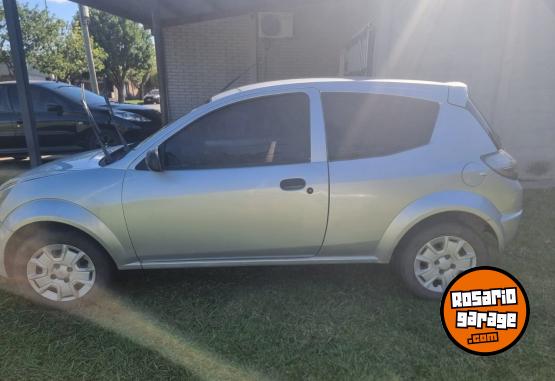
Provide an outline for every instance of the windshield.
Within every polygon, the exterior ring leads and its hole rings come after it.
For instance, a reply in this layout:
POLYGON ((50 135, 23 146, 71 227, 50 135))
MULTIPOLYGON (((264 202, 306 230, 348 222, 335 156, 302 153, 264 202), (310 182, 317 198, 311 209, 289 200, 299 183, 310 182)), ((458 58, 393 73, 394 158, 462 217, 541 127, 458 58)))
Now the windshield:
MULTIPOLYGON (((73 101, 80 104, 81 100, 81 90, 79 87, 68 85, 61 85, 53 89, 57 92, 66 97, 71 99, 73 101)), ((105 100, 103 97, 96 94, 90 91, 85 90, 85 94, 86 100, 89 106, 97 106, 105 104, 105 100)))

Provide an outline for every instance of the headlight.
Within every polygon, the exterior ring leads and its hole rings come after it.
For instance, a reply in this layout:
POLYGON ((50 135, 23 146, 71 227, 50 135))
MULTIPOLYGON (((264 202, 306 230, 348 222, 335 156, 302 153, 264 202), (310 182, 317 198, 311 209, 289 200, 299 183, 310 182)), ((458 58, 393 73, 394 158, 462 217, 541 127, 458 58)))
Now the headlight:
POLYGON ((122 119, 134 122, 150 122, 151 120, 141 115, 127 111, 115 110, 114 115, 122 119))

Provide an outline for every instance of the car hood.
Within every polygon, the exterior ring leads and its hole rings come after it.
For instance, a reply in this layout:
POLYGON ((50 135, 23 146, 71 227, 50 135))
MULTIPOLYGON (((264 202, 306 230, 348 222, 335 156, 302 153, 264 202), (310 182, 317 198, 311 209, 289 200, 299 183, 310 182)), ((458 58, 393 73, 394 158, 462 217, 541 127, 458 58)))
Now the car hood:
MULTIPOLYGON (((132 112, 144 116, 157 123, 161 123, 161 113, 157 110, 143 105, 139 105, 122 103, 111 103, 111 106, 114 111, 119 110, 123 111, 132 112)), ((108 107, 105 105, 98 105, 90 109, 94 111, 108 112, 108 107)))
MULTIPOLYGON (((97 168, 100 166, 100 162, 104 156, 102 149, 98 149, 69 156, 46 163, 40 166, 27 171, 13 178, 10 182, 20 182, 58 174, 68 171, 75 170, 83 170, 97 168)), ((111 147, 111 150, 117 149, 117 147, 111 147)))

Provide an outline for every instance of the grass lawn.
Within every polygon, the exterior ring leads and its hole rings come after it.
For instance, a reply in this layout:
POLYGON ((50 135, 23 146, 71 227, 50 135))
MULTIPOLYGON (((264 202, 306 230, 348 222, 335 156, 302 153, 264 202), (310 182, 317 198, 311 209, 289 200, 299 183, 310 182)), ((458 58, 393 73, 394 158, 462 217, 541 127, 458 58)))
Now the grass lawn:
POLYGON ((141 105, 143 104, 143 100, 141 99, 128 99, 124 102, 126 103, 133 104, 137 104, 141 105))
POLYGON ((483 379, 520 380, 553 379, 555 375, 555 284, 553 272, 555 268, 555 190, 535 190, 526 192, 526 213, 518 236, 496 264, 514 274, 523 284, 530 298, 531 316, 527 331, 520 343, 507 352, 491 357, 479 357, 465 353, 451 343, 440 325, 439 302, 414 299, 400 285, 387 266, 333 266, 249 268, 139 272, 128 274, 118 283, 115 295, 108 296, 102 306, 90 307, 71 314, 35 306, 7 291, 0 291, 0 380, 89 379, 113 380, 164 379, 284 379, 307 380, 378 379, 483 379))

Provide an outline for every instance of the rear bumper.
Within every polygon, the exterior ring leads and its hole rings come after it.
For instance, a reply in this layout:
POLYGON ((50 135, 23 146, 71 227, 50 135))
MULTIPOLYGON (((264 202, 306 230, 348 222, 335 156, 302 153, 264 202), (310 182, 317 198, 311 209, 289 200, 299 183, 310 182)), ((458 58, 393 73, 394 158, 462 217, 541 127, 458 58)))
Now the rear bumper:
POLYGON ((522 208, 521 210, 513 213, 507 214, 502 215, 500 221, 503 231, 503 242, 500 242, 500 249, 503 250, 509 242, 513 240, 516 235, 518 228, 523 212, 522 208))

